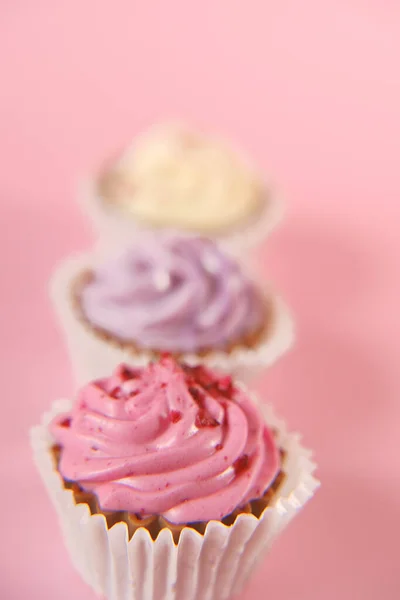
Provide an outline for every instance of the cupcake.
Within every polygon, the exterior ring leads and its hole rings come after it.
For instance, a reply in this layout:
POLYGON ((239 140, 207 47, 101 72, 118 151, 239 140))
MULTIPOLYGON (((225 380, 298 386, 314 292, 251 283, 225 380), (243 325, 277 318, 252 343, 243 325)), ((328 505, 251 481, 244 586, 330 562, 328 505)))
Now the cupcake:
POLYGON ((232 246, 252 245, 269 232, 280 218, 280 208, 271 189, 267 186, 263 178, 249 162, 227 144, 204 134, 195 132, 182 125, 165 124, 154 127, 137 138, 133 144, 106 165, 87 187, 84 196, 86 206, 98 229, 102 239, 119 245, 122 239, 131 239, 132 233, 138 229, 169 229, 216 238, 232 246))
POLYGON ((199 593, 213 600, 223 599, 240 590, 264 551, 314 492, 318 485, 312 474, 315 468, 309 459, 309 452, 299 446, 297 435, 289 435, 268 409, 259 407, 242 387, 233 383, 229 376, 220 377, 206 368, 179 364, 169 356, 142 369, 119 365, 111 376, 94 381, 80 390, 74 403, 56 403, 41 425, 32 430, 31 438, 36 463, 56 508, 73 562, 86 581, 98 593, 113 599, 157 600, 172 595, 178 599, 197 598, 199 593))
POLYGON ((292 322, 280 299, 269 291, 259 289, 231 256, 227 255, 211 240, 184 236, 147 234, 137 237, 134 243, 112 258, 84 257, 68 262, 58 270, 53 281, 53 295, 68 342, 75 372, 80 383, 99 377, 122 362, 141 365, 166 352, 191 364, 202 362, 230 373, 239 373, 245 380, 254 377, 260 369, 269 365, 290 346, 293 338, 292 322))

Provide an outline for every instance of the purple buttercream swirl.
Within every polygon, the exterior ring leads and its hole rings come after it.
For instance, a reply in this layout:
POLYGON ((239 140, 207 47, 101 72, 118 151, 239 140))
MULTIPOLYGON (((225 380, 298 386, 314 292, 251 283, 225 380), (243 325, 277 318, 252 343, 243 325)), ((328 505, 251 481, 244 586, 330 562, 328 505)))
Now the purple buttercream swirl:
POLYGON ((82 289, 80 303, 85 316, 91 324, 126 342, 131 342, 142 348, 176 353, 195 352, 205 349, 223 349, 260 329, 264 320, 264 302, 260 293, 234 260, 222 252, 211 240, 170 235, 156 237, 152 235, 141 237, 117 258, 94 269, 91 280, 82 289))

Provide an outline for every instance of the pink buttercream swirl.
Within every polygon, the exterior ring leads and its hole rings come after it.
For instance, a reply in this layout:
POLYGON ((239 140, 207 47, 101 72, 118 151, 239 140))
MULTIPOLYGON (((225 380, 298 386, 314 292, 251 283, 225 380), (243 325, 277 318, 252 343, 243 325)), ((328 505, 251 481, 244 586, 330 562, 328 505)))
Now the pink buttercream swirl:
POLYGON ((59 471, 65 480, 77 482, 83 490, 95 492, 102 510, 126 511, 140 515, 160 515, 175 524, 221 519, 251 500, 262 496, 274 479, 280 467, 279 451, 257 408, 242 389, 234 387, 229 377, 219 378, 203 367, 180 366, 168 356, 142 369, 131 369, 124 365, 119 366, 111 377, 93 382, 82 389, 71 412, 60 415, 52 422, 50 428, 56 442, 62 449, 59 471))

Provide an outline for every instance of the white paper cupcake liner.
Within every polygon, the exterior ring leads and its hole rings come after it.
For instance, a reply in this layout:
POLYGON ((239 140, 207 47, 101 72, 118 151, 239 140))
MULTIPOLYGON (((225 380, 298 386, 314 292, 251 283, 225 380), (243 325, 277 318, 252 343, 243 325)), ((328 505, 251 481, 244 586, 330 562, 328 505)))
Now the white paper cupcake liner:
MULTIPOLYGON (((163 231, 162 227, 156 227, 145 224, 124 213, 116 208, 109 206, 98 197, 96 179, 88 179, 79 184, 78 195, 78 201, 84 213, 92 224, 99 243, 109 249, 119 248, 132 240, 136 234, 151 231, 163 231)), ((283 217, 283 201, 271 191, 268 195, 268 200, 262 210, 241 227, 233 228, 228 232, 221 234, 209 232, 202 235, 219 242, 222 247, 236 255, 240 254, 243 250, 250 249, 264 241, 277 226, 283 217)), ((182 229, 177 226, 176 230, 181 234, 193 237, 201 234, 182 229)), ((169 227, 164 230, 173 230, 169 227)))
MULTIPOLYGON (((111 373, 114 368, 121 363, 127 363, 133 366, 145 366, 154 357, 150 351, 134 353, 119 347, 95 334, 77 316, 73 306, 71 290, 72 283, 80 273, 93 267, 101 257, 101 253, 71 258, 58 267, 51 281, 51 296, 63 331, 66 339, 74 375, 78 385, 111 373)), ((205 364, 214 369, 231 374, 240 380, 248 382, 255 379, 264 369, 272 364, 291 347, 294 340, 294 331, 293 322, 288 310, 280 298, 269 292, 267 297, 271 299, 271 324, 262 338, 254 348, 235 348, 229 354, 218 351, 210 352, 205 356, 186 353, 182 358, 188 364, 205 364)))
POLYGON ((257 564, 262 559, 274 540, 296 514, 313 495, 320 483, 312 476, 316 466, 311 460, 311 453, 299 444, 300 435, 287 433, 284 423, 275 417, 270 407, 261 405, 266 422, 277 431, 279 446, 285 450, 285 479, 274 502, 267 507, 259 519, 251 514, 240 514, 231 527, 216 521, 210 521, 203 536, 189 528, 184 528, 176 546, 169 530, 162 530, 154 542, 145 528, 138 529, 129 541, 126 523, 119 523, 108 529, 103 515, 91 515, 87 505, 75 504, 71 490, 65 489, 61 478, 54 466, 50 451, 53 441, 47 427, 54 416, 71 408, 70 401, 62 400, 54 403, 50 411, 43 416, 42 424, 31 429, 31 442, 35 462, 57 512, 67 547, 74 565, 85 581, 99 594, 110 600, 225 600, 240 592, 257 564))

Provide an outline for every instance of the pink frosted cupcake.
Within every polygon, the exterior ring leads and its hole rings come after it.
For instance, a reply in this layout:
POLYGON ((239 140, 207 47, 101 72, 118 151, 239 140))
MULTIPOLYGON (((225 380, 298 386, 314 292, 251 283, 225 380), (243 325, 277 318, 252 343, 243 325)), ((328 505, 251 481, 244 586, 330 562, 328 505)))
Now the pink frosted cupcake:
POLYGON ((250 162, 222 141, 179 124, 163 124, 154 127, 137 138, 132 145, 106 165, 86 190, 84 197, 87 209, 96 225, 102 240, 119 245, 124 240, 130 240, 136 230, 163 229, 177 230, 190 235, 205 235, 219 240, 233 247, 251 246, 266 236, 279 220, 280 206, 271 189, 250 162))
POLYGON ((142 366, 166 351, 190 364, 204 363, 246 379, 253 377, 262 369, 271 364, 290 347, 293 339, 293 329, 290 315, 278 296, 266 288, 259 288, 232 257, 226 254, 209 239, 172 235, 145 235, 137 238, 134 243, 114 257, 85 257, 67 263, 57 271, 53 284, 54 299, 69 346, 71 359, 79 382, 84 382, 98 377, 116 367, 121 361, 142 366))
POLYGON ((270 410, 258 408, 243 388, 234 384, 229 377, 219 377, 203 367, 191 368, 166 357, 142 370, 120 365, 111 377, 100 379, 82 388, 73 404, 66 402, 56 404, 40 426, 32 430, 32 443, 37 464, 57 510, 72 559, 85 580, 98 592, 109 598, 123 598, 127 600, 158 599, 175 593, 177 598, 190 598, 199 590, 214 600, 227 598, 241 588, 264 550, 314 492, 319 483, 313 477, 314 466, 309 460, 309 453, 298 445, 298 436, 287 434, 282 423, 274 418, 270 410))

